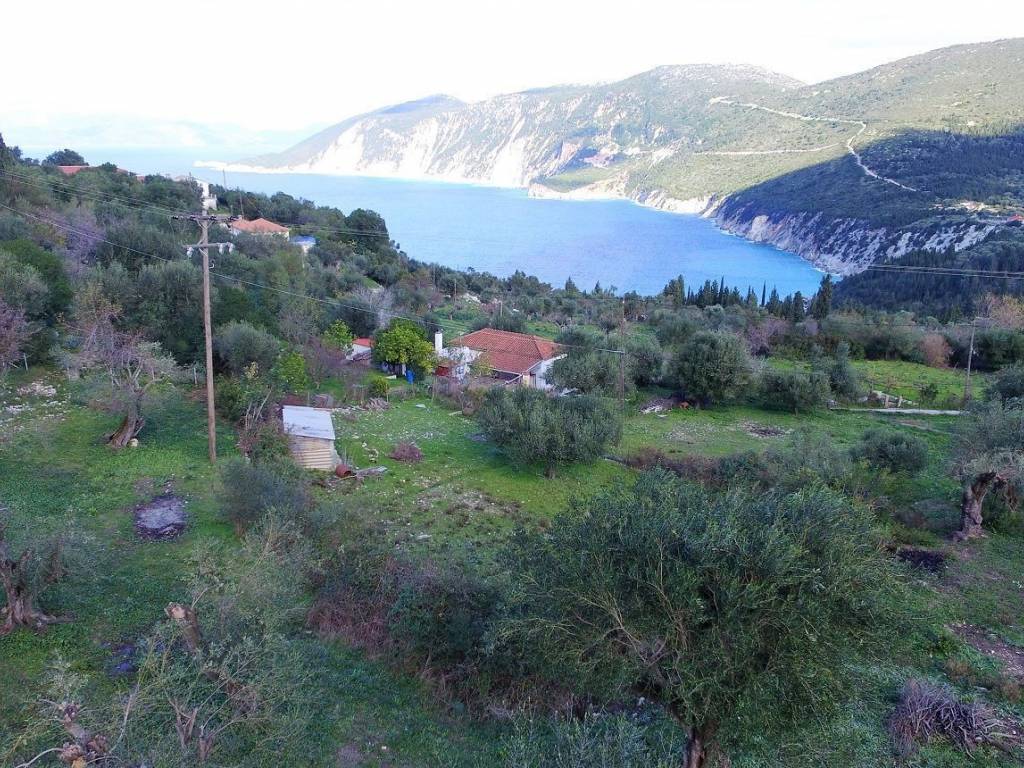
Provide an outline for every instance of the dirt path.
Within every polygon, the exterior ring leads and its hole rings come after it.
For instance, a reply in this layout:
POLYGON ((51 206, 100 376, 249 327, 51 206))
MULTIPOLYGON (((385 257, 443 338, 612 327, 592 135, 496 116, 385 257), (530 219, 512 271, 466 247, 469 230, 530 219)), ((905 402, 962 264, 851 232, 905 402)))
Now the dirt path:
MULTIPOLYGON (((858 166, 867 176, 895 186, 909 192, 919 192, 920 190, 878 173, 867 166, 862 157, 855 148, 854 143, 867 128, 867 123, 859 120, 812 116, 778 110, 750 102, 736 102, 726 97, 715 97, 710 100, 709 104, 721 104, 759 110, 787 118, 810 122, 823 122, 858 126, 857 131, 847 138, 845 145, 848 152, 855 160, 858 166)), ((818 152, 837 147, 838 142, 827 145, 803 149, 751 150, 717 151, 702 152, 697 154, 736 156, 789 154, 792 153, 809 153, 818 152)))

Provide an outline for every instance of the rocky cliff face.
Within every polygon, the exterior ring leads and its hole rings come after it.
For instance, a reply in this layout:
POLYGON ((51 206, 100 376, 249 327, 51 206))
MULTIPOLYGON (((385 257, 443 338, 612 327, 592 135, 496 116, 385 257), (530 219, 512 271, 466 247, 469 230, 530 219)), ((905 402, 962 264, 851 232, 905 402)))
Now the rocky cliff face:
POLYGON ((228 169, 247 171, 324 173, 424 178, 524 188, 534 181, 573 171, 617 177, 641 162, 656 163, 699 147, 735 117, 714 102, 722 94, 738 94, 750 99, 776 97, 800 85, 797 81, 755 67, 697 65, 659 68, 617 83, 591 86, 564 86, 504 95, 469 105, 447 96, 435 96, 350 118, 283 152, 227 164, 228 169))
POLYGON ((899 228, 875 227, 862 220, 847 218, 830 218, 819 212, 765 214, 746 208, 730 209, 727 203, 719 208, 715 221, 723 230, 757 242, 767 243, 798 254, 822 269, 840 275, 856 274, 872 264, 897 258, 918 250, 937 252, 948 250, 960 251, 981 242, 998 228, 997 224, 962 220, 924 224, 899 228))

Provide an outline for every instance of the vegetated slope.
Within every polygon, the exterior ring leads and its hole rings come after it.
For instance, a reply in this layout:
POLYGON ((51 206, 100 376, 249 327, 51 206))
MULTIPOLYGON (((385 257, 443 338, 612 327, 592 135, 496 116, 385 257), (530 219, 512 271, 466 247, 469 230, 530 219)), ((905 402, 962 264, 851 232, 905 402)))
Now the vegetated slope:
POLYGON ((1024 294, 1024 279, 999 276, 999 272, 1024 273, 1024 229, 1019 225, 1005 228, 982 243, 959 253, 944 251, 938 252, 914 251, 885 265, 894 269, 873 269, 845 278, 836 286, 835 299, 837 306, 869 307, 899 311, 911 311, 920 316, 932 316, 944 320, 971 318, 983 312, 985 295, 996 293, 1024 294))

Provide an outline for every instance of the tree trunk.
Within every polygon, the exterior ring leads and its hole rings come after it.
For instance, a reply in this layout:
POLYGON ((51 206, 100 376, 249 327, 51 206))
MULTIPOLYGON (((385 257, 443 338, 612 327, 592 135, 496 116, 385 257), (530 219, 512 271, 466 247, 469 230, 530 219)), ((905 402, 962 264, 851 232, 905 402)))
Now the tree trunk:
POLYGON ((960 541, 984 536, 982 510, 984 501, 990 490, 1001 487, 1006 481, 996 472, 986 472, 977 476, 965 485, 962 498, 961 511, 961 526, 955 537, 960 541))
POLYGON ((704 764, 707 753, 708 746, 709 728, 696 726, 692 726, 690 730, 684 768, 701 768, 704 764))
POLYGON ((124 448, 137 436, 144 426, 144 420, 140 417, 137 407, 129 407, 119 427, 107 438, 107 442, 110 447, 117 449, 124 448))
POLYGON ((556 477, 557 466, 553 463, 551 464, 546 465, 544 474, 546 479, 552 479, 556 477))
POLYGON ((0 530, 0 578, 6 598, 6 606, 0 609, 0 637, 7 635, 19 626, 41 631, 48 625, 61 620, 45 613, 36 606, 36 595, 30 587, 28 578, 25 571, 33 550, 25 550, 16 562, 8 557, 6 546, 2 539, 2 530, 0 530))

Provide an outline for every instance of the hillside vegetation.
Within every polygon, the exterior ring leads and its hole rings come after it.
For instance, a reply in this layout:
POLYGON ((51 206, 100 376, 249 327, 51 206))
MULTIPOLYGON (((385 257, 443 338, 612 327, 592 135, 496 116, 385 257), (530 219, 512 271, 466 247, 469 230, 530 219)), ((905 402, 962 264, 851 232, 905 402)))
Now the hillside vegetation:
POLYGON ((212 299, 216 464, 207 459, 201 271, 184 246, 198 238, 193 223, 176 217, 200 206, 197 185, 100 166, 67 177, 54 167, 71 149, 35 161, 0 143, 0 691, 0 762, 15 766, 331 766, 508 768, 785 766, 1015 766, 1021 753, 1024 616, 1020 595, 1024 429, 1024 305, 1012 297, 988 295, 976 326, 902 313, 839 309, 830 275, 813 296, 747 292, 677 277, 654 297, 546 284, 520 272, 506 278, 421 263, 395 246, 381 217, 368 210, 341 211, 290 197, 215 188, 221 201, 318 239, 308 253, 279 235, 251 236, 216 227, 212 299), (546 392, 503 378, 486 351, 459 380, 432 342, 485 327, 553 336, 559 346, 546 392), (338 466, 331 472, 300 468, 282 426, 283 405, 329 408, 338 466), (374 341, 370 355, 349 356, 361 336, 374 341))

